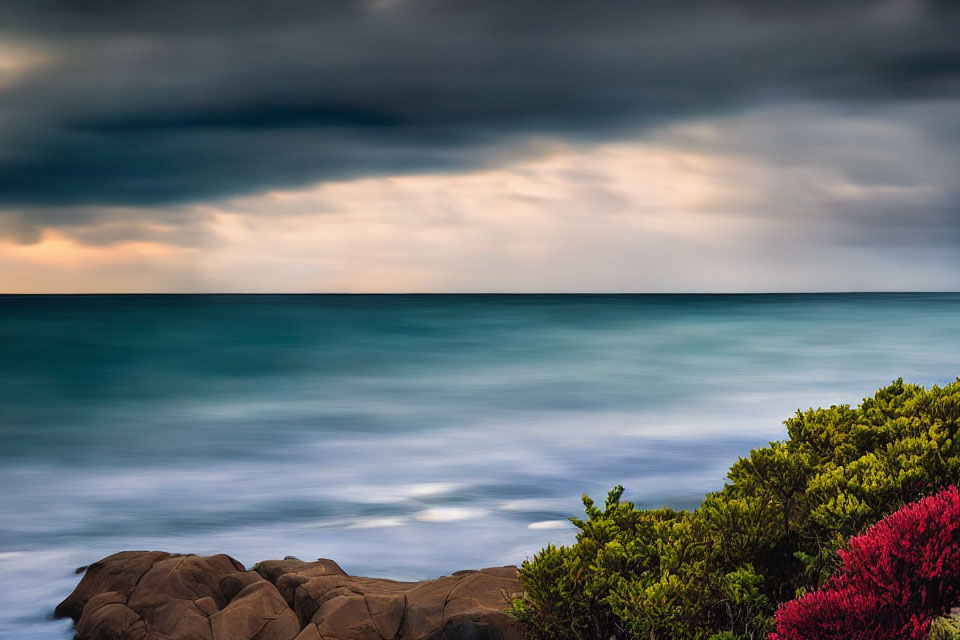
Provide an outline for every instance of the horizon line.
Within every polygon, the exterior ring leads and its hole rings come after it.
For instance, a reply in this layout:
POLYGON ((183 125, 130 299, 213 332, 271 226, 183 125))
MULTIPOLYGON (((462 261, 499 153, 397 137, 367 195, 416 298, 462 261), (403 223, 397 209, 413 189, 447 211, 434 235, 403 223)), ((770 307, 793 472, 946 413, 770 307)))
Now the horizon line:
POLYGON ((411 291, 401 292, 242 292, 217 291, 183 292, 153 292, 147 291, 125 292, 38 292, 20 293, 0 292, 0 297, 79 296, 752 296, 775 295, 869 295, 876 294, 893 295, 916 294, 960 294, 959 290, 822 290, 820 291, 742 291, 645 292, 623 291, 604 292, 590 291, 534 291, 512 292, 493 291, 461 292, 456 291, 426 292, 411 291))

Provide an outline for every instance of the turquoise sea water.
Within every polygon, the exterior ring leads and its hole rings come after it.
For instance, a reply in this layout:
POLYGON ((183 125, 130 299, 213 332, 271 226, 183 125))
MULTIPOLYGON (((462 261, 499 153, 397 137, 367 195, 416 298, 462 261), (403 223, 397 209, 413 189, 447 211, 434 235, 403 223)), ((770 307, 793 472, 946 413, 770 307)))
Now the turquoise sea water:
POLYGON ((705 492, 719 487, 730 464, 751 448, 785 436, 781 421, 800 408, 858 401, 896 377, 931 386, 960 376, 960 294, 852 294, 848 295, 614 296, 0 296, 0 638, 68 638, 68 622, 49 620, 53 608, 77 583, 73 569, 121 549, 151 549, 200 553, 227 552, 247 564, 270 557, 335 558, 348 572, 417 580, 471 567, 517 563, 549 542, 568 543, 575 530, 564 518, 581 512, 581 492, 601 497, 618 482, 639 505, 694 507, 705 492))

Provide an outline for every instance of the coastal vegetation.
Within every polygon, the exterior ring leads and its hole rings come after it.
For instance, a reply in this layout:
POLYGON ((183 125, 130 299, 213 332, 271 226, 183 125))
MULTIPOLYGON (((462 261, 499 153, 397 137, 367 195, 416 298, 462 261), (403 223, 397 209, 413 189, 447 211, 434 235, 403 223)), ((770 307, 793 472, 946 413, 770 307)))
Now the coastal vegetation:
MULTIPOLYGON (((876 558, 864 549, 884 549, 897 568, 885 574, 916 596, 914 576, 895 572, 921 571, 922 558, 911 564, 892 554, 892 532, 915 545, 916 551, 960 547, 960 527, 937 527, 923 517, 936 518, 929 500, 909 508, 862 536, 871 527, 909 504, 933 496, 954 496, 946 488, 960 484, 960 381, 928 389, 898 379, 856 408, 844 405, 799 412, 785 422, 788 438, 751 451, 731 467, 725 487, 708 495, 696 510, 640 509, 623 499, 624 487, 614 487, 601 507, 584 495, 585 518, 571 518, 579 530, 575 545, 547 547, 520 567, 523 596, 512 601, 511 614, 533 639, 569 640, 647 639, 654 640, 760 640, 780 629, 772 638, 841 638, 901 637, 894 635, 832 635, 803 626, 836 601, 837 588, 849 588, 876 558), (807 633, 790 631, 793 622, 807 633)), ((947 591, 929 608, 902 613, 916 617, 912 633, 927 633, 934 608, 939 616, 956 604, 957 591, 947 591)), ((957 565, 938 565, 944 579, 957 580, 957 565)), ((936 623, 937 634, 950 634, 950 623, 936 623)), ((874 601, 876 616, 891 610, 874 601)))
POLYGON ((843 564, 836 574, 820 589, 781 606, 776 615, 777 632, 770 635, 770 640, 885 638, 902 638, 906 640, 926 640, 934 619, 949 612, 953 604, 960 602, 960 493, 955 486, 906 506, 872 527, 864 534, 851 539, 849 549, 838 552, 843 564))

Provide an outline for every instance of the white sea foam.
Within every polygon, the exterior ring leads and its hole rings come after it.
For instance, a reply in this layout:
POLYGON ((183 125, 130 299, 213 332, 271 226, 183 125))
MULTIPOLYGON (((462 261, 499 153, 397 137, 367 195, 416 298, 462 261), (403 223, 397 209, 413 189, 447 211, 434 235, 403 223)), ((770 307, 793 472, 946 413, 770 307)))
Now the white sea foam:
POLYGON ((533 530, 565 529, 573 525, 567 520, 547 520, 543 521, 539 521, 528 524, 526 528, 533 530))
POLYGON ((329 488, 324 492, 328 496, 351 502, 365 504, 388 504, 437 496, 450 493, 460 488, 461 484, 450 482, 437 481, 397 485, 366 485, 362 484, 329 488))
POLYGON ((417 513, 415 517, 419 520, 427 522, 449 522, 461 520, 473 519, 482 517, 488 513, 487 509, 463 507, 434 507, 417 513))
POLYGON ((557 511, 560 513, 565 513, 579 510, 580 506, 580 502, 576 500, 571 500, 567 498, 529 498, 503 501, 498 504, 497 508, 502 511, 513 512, 536 511, 557 511))
POLYGON ((346 528, 359 529, 370 529, 403 526, 409 522, 406 518, 398 517, 383 517, 381 518, 376 518, 358 519, 351 524, 346 528))

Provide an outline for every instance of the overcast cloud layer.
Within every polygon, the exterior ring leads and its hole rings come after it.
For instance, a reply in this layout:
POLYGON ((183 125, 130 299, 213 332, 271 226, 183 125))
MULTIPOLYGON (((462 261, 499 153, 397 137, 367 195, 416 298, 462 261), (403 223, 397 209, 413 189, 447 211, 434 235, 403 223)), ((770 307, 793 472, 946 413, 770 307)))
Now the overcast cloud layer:
MULTIPOLYGON (((336 278, 300 260, 298 277, 275 289, 506 290, 516 285, 488 276, 505 253, 526 256, 514 265, 527 290, 671 290, 960 288, 960 4, 949 0, 608 2, 401 0, 298 2, 86 2, 7 0, 0 7, 0 263, 7 263, 0 287, 49 289, 57 271, 38 256, 43 242, 67 243, 73 250, 134 251, 126 274, 146 272, 121 289, 244 289, 243 280, 224 280, 200 264, 242 248, 226 230, 225 216, 241 217, 264 237, 294 218, 343 239, 333 247, 314 237, 316 252, 341 255, 336 278), (473 201, 446 204, 446 224, 470 223, 439 245, 420 246, 419 230, 436 222, 407 190, 381 191, 377 208, 368 199, 377 179, 423 179, 434 201, 467 179, 542 179, 551 175, 553 193, 521 204, 495 181, 473 201), (393 255, 407 256, 418 276, 384 285, 364 269, 393 255), (652 189, 682 192, 703 184, 704 176, 714 189, 695 202, 639 204, 652 189), (788 249, 823 258, 823 269, 765 274, 788 249), (596 242, 579 248, 584 263, 576 284, 548 276, 579 250, 562 238, 586 235, 596 242), (375 248, 356 245, 372 215, 395 229, 375 248), (663 272, 656 279, 613 277, 618 269, 648 269, 653 248, 663 272), (643 160, 631 174, 604 159, 611 148, 643 160), (660 238, 648 223, 656 216, 685 231, 683 238, 660 238), (455 257, 495 231, 499 240, 461 265, 455 257), (659 172, 650 169, 660 158, 689 159, 659 172), (277 192, 298 203, 296 211, 276 205, 277 192), (717 236, 713 231, 736 220, 740 232, 717 236), (177 251, 176 268, 156 255, 177 251), (562 174, 549 173, 544 162, 564 165, 562 174), (883 286, 893 264, 896 286, 883 286), (135 248, 151 246, 151 261, 135 248)), ((106 266, 75 286, 81 290, 109 280, 106 266)), ((256 281, 262 263, 249 262, 251 289, 271 288, 256 281)), ((269 247, 280 257, 291 248, 278 236, 269 247)), ((75 254, 80 271, 93 263, 75 254)))

